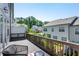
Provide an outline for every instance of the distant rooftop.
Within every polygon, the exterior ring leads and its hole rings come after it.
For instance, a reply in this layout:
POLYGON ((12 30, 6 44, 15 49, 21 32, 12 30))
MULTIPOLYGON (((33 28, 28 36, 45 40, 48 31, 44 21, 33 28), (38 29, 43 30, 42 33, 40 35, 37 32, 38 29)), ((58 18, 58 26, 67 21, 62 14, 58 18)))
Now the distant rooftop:
MULTIPOLYGON (((56 20, 52 21, 49 23, 48 23, 45 25, 43 26, 48 26, 59 25, 68 24, 72 24, 72 23, 77 17, 79 19, 79 18, 77 16, 73 16, 75 17, 72 17, 61 19, 56 20)), ((79 20, 78 21, 78 22, 74 24, 77 24, 78 23, 79 25, 79 20)))

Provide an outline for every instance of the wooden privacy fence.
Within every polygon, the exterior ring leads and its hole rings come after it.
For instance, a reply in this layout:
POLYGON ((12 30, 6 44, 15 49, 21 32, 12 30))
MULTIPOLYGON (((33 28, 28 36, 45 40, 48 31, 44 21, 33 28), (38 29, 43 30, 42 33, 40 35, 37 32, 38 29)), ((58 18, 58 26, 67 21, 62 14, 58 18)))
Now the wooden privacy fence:
POLYGON ((29 34, 26 34, 26 38, 33 43, 39 47, 46 52, 52 56, 78 56, 79 54, 79 44, 68 42, 62 41, 52 40, 54 39, 45 38, 33 35, 29 34))

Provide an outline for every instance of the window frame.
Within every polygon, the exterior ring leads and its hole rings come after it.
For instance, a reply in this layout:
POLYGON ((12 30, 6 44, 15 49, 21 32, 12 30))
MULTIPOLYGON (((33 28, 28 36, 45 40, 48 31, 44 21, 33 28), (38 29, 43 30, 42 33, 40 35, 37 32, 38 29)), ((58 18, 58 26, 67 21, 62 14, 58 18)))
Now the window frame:
POLYGON ((47 31, 47 28, 44 28, 43 31, 47 31))
POLYGON ((79 29, 77 27, 75 30, 75 34, 78 35, 79 35, 79 29))
POLYGON ((58 39, 58 37, 57 36, 53 36, 53 39, 58 39))
POLYGON ((54 32, 54 28, 52 28, 51 31, 54 32))
POLYGON ((62 42, 63 41, 67 41, 67 37, 61 37, 61 38, 62 42), (62 39, 62 38, 66 38, 64 39, 62 39))
POLYGON ((65 27, 59 27, 59 32, 65 32, 65 27))

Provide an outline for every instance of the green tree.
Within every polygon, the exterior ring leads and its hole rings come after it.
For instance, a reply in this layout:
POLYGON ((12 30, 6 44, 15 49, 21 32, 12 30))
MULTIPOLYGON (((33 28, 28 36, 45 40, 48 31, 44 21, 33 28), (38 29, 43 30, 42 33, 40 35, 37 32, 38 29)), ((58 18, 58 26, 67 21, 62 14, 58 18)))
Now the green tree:
POLYGON ((33 25, 42 26, 43 26, 43 22, 38 20, 34 17, 33 16, 30 16, 25 18, 21 17, 16 19, 20 20, 16 23, 23 24, 25 24, 29 27, 27 28, 32 28, 33 25))
POLYGON ((43 22, 42 21, 38 21, 39 25, 38 23, 38 26, 43 26, 43 22))

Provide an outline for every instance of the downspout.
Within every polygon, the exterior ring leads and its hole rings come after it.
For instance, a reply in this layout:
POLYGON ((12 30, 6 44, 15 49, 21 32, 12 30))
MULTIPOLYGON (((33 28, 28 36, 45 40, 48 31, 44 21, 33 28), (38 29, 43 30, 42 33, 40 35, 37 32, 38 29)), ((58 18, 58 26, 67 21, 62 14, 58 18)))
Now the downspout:
POLYGON ((11 5, 9 3, 9 10, 10 14, 9 12, 10 16, 10 32, 9 35, 10 33, 9 42, 11 39, 11 5))
POLYGON ((3 28, 2 35, 3 33, 2 38, 2 47, 4 50, 5 46, 5 16, 3 11, 2 9, 2 14, 3 24, 3 28))
POLYGON ((14 20, 14 4, 13 3, 9 3, 9 7, 10 13, 10 33, 9 42, 11 39, 11 28, 12 20, 14 20))
POLYGON ((70 40, 70 24, 68 24, 68 38, 67 42, 71 41, 70 40))

